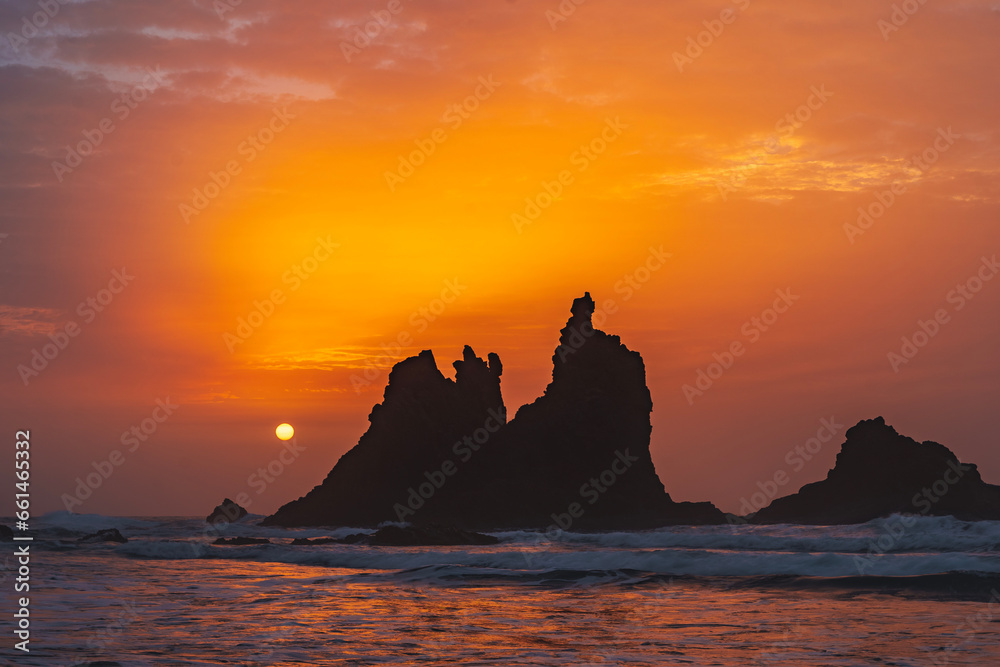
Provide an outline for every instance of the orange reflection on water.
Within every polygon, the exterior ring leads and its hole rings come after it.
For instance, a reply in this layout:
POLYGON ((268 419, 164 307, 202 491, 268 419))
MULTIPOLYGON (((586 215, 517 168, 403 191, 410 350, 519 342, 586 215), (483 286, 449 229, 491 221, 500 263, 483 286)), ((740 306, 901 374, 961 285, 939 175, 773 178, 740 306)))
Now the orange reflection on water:
POLYGON ((479 579, 422 569, 402 573, 228 560, 160 561, 78 556, 58 563, 46 553, 41 569, 52 573, 37 613, 40 640, 49 656, 145 662, 164 659, 211 662, 239 660, 244 664, 360 664, 428 662, 435 664, 666 664, 771 665, 900 663, 927 664, 946 655, 952 665, 995 664, 1000 657, 998 633, 982 622, 976 632, 969 631, 968 619, 988 609, 983 603, 836 590, 798 590, 742 586, 737 580, 711 582, 671 580, 632 584, 607 578, 603 583, 522 581, 480 570, 479 579))

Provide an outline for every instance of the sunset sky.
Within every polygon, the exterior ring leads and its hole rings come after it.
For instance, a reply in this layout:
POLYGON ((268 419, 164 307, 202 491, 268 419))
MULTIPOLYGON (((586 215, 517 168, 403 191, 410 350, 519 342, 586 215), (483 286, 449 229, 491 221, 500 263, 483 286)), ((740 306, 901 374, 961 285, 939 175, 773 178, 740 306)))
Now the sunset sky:
POLYGON ((532 0, 327 2, 242 0, 16 1, 0 3, 0 436, 13 444, 15 429, 32 429, 35 511, 65 509, 61 499, 118 450, 120 465, 73 511, 128 515, 205 515, 226 496, 251 495, 251 513, 268 513, 316 485, 363 432, 393 362, 430 348, 447 376, 465 344, 502 357, 504 398, 510 411, 540 395, 551 376, 551 356, 574 299, 588 290, 607 315, 602 327, 642 354, 654 403, 652 453, 660 477, 674 500, 709 500, 732 512, 780 470, 791 478, 781 496, 825 476, 849 425, 881 414, 905 436, 942 442, 999 484, 1000 270, 999 6, 995 0, 910 3, 852 0, 837 2, 532 0), (283 451, 273 427, 289 421, 303 452, 264 488, 249 479, 283 451), (824 419, 842 426, 809 462, 786 456, 818 433, 824 419), (709 386, 695 382, 736 343, 744 350, 709 386), (130 451, 122 435, 145 420, 156 429, 130 451))

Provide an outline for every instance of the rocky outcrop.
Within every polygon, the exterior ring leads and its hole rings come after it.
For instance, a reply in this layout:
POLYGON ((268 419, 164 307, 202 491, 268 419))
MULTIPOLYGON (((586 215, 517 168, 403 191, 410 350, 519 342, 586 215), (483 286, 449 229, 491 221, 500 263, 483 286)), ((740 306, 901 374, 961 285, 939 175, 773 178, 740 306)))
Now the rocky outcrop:
POLYGON ((860 422, 848 431, 835 465, 824 480, 804 486, 795 494, 777 499, 749 518, 755 523, 851 524, 864 522, 896 513, 943 516, 950 515, 962 520, 1000 520, 1000 486, 984 483, 975 465, 963 463, 945 446, 931 441, 919 442, 898 433, 880 417, 860 422))
POLYGON ((443 461, 455 458, 454 445, 487 423, 500 427, 507 420, 500 390, 501 363, 494 353, 484 362, 466 345, 462 360, 454 363, 456 374, 454 381, 440 373, 430 350, 395 364, 390 374, 383 401, 373 408, 369 416, 370 427, 355 447, 344 454, 323 482, 302 498, 285 505, 263 522, 267 525, 299 526, 338 525, 364 527, 397 520, 394 504, 407 502, 408 488, 430 483, 433 491, 425 502, 427 518, 448 514, 449 508, 461 502, 458 485, 443 485, 449 473, 441 471, 443 461))
POLYGON ((291 545, 296 546, 307 546, 324 545, 334 543, 343 543, 336 538, 322 537, 320 538, 296 538, 292 540, 291 545))
POLYGON ((594 328, 595 303, 588 293, 573 302, 570 319, 560 333, 559 344, 554 353, 552 380, 541 397, 522 407, 499 435, 497 445, 484 448, 477 483, 481 502, 466 524, 483 527, 520 526, 568 530, 642 529, 670 524, 721 523, 725 518, 711 503, 675 503, 666 492, 655 471, 649 451, 652 401, 645 379, 645 368, 641 355, 622 344, 619 337, 594 328))
POLYGON ((0 541, 13 541, 13 533, 12 529, 5 525, 0 525, 0 541))
POLYGON ((494 353, 484 362, 467 345, 453 381, 441 375, 429 350, 399 363, 392 370, 383 400, 369 415, 371 426, 354 448, 344 455, 324 481, 304 497, 279 509, 265 524, 291 526, 330 525, 375 526, 386 521, 447 525, 470 530, 525 528, 575 530, 638 529, 674 524, 722 523, 725 516, 709 503, 676 503, 668 496, 654 469, 649 450, 652 405, 641 356, 621 343, 620 339, 593 327, 594 302, 588 294, 575 300, 553 357, 553 377, 543 396, 522 408, 508 424, 500 390, 501 363, 494 353))
POLYGON ((244 517, 248 514, 247 510, 229 498, 225 498, 222 504, 215 507, 211 514, 206 517, 206 523, 214 525, 218 524, 233 523, 244 517))
POLYGON ((238 537, 226 538, 219 538, 214 541, 212 545, 231 546, 239 546, 252 545, 271 544, 270 540, 266 538, 243 537, 239 536, 238 537))
POLYGON ((108 542, 119 543, 127 543, 128 539, 121 534, 116 528, 100 530, 93 534, 88 535, 78 539, 77 543, 83 544, 108 542))

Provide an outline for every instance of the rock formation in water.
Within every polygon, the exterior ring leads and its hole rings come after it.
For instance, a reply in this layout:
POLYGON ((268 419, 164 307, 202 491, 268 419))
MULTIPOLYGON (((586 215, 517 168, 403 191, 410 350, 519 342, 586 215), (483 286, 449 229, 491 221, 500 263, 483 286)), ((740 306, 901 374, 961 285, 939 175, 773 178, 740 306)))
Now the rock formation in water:
POLYGON ((666 492, 655 471, 649 452, 652 402, 645 378, 645 368, 641 355, 622 344, 620 338, 594 328, 595 303, 588 294, 573 301, 570 318, 563 329, 553 357, 552 380, 541 397, 521 408, 497 438, 497 442, 484 445, 477 477, 478 500, 475 518, 481 526, 525 526, 571 530, 641 529, 670 524, 722 523, 724 516, 711 503, 675 503, 666 492))
POLYGON ((460 484, 445 483, 453 472, 444 462, 456 458, 452 446, 487 423, 496 430, 506 422, 506 412, 500 392, 501 363, 494 353, 484 362, 466 345, 462 361, 455 361, 456 377, 452 381, 440 372, 430 351, 424 351, 395 365, 390 374, 382 403, 375 406, 369 415, 370 427, 355 447, 344 454, 323 482, 304 497, 286 504, 264 522, 270 525, 298 526, 317 525, 375 526, 383 522, 399 520, 393 506, 399 503, 407 504, 408 488, 431 484, 431 498, 423 499, 428 521, 464 502, 458 495, 460 484))
POLYGON ((5 525, 0 524, 0 541, 13 541, 13 533, 12 529, 5 525))
POLYGON ((239 537, 225 538, 219 538, 214 541, 212 545, 227 546, 243 546, 252 545, 271 544, 271 541, 267 538, 244 537, 238 536, 239 537))
POLYGON ((347 543, 340 539, 328 537, 320 537, 318 538, 296 538, 292 540, 291 545, 296 546, 310 546, 323 545, 335 543, 347 543))
POLYGON ((247 510, 229 498, 225 498, 221 504, 215 507, 211 514, 206 517, 206 523, 214 525, 232 523, 237 521, 247 515, 247 510))
POLYGON ((391 371, 383 402, 371 410, 369 428, 357 445, 342 457, 321 485, 264 520, 267 525, 298 526, 334 525, 375 526, 388 520, 427 525, 433 523, 469 529, 540 528, 571 530, 637 529, 673 524, 721 523, 725 516, 709 503, 674 503, 655 473, 649 452, 651 403, 641 356, 593 325, 594 302, 588 294, 575 300, 553 358, 553 378, 542 397, 521 408, 508 424, 500 390, 501 362, 494 353, 484 362, 466 345, 462 361, 455 362, 455 381, 441 375, 429 350, 399 363, 391 371))
POLYGON ((919 442, 898 433, 880 417, 860 422, 848 431, 835 465, 824 480, 803 486, 798 493, 776 499, 749 519, 755 523, 851 524, 895 514, 950 515, 963 520, 1000 520, 1000 486, 984 483, 975 465, 963 463, 945 446, 931 441, 919 442))
POLYGON ((116 528, 99 530, 95 533, 79 538, 76 543, 84 544, 101 543, 105 542, 122 543, 127 543, 128 539, 121 534, 116 528))

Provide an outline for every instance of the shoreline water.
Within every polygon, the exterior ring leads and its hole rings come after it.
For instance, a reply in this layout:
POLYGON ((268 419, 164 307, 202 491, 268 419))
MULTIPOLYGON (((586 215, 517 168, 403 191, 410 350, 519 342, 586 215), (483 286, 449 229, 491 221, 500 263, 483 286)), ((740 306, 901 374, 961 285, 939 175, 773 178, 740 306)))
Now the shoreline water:
POLYGON ((32 653, 25 656, 3 647, 0 658, 25 665, 82 664, 103 659, 120 665, 235 664, 439 664, 482 665, 565 664, 978 665, 1000 661, 1000 522, 964 522, 938 517, 920 519, 884 553, 874 555, 871 573, 859 574, 854 560, 875 544, 891 518, 854 526, 702 526, 635 532, 567 533, 556 543, 524 530, 499 533, 496 546, 384 547, 343 544, 291 546, 292 538, 346 535, 358 529, 286 529, 255 525, 260 517, 249 516, 230 526, 225 534, 268 538, 271 544, 215 547, 198 534, 205 524, 200 517, 111 517, 58 512, 40 517, 32 564, 32 653), (126 544, 73 544, 81 535, 114 526, 130 539, 126 544))

